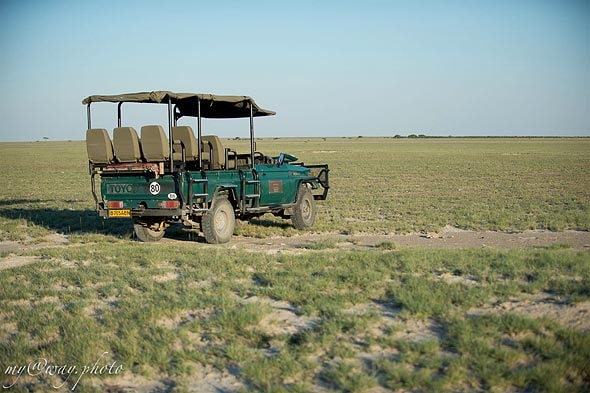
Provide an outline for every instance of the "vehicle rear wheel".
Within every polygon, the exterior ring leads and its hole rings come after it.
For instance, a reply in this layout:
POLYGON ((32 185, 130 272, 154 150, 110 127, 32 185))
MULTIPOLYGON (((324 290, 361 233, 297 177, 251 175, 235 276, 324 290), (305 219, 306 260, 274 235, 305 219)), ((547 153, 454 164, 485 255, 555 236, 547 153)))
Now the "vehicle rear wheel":
POLYGON ((212 207, 204 215, 202 219, 202 228, 204 236, 207 242, 211 244, 220 244, 229 242, 233 234, 235 227, 235 215, 233 207, 227 198, 223 197, 219 197, 213 200, 212 207))
POLYGON ((138 240, 145 242, 156 242, 162 239, 165 233, 165 227, 162 222, 151 224, 134 221, 134 232, 138 240))
POLYGON ((313 226, 315 219, 316 213, 315 200, 309 188, 303 184, 300 184, 298 191, 296 204, 294 208, 294 213, 291 217, 293 225, 296 229, 305 229, 313 226))

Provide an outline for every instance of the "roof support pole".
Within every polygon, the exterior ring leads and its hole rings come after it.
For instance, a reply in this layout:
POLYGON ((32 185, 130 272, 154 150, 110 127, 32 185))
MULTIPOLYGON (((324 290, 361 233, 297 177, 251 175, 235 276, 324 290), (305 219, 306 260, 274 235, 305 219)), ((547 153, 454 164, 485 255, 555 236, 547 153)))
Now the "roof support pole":
POLYGON ((254 154, 255 150, 254 137, 254 132, 253 111, 253 106, 251 101, 250 103, 250 117, 249 115, 250 123, 250 139, 251 159, 251 163, 253 169, 254 167, 254 154))
POLYGON ((122 126, 122 122, 121 109, 123 102, 119 102, 118 105, 117 109, 118 127, 120 128, 122 126))
POLYGON ((197 139, 199 152, 198 157, 198 166, 201 171, 202 169, 202 151, 203 153, 202 144, 202 135, 201 114, 201 100, 197 98, 197 139))
POLYGON ((92 127, 91 122, 91 118, 90 101, 87 105, 87 115, 88 129, 91 129, 92 127))
POLYGON ((173 121, 172 119, 173 115, 172 110, 173 112, 173 105, 172 107, 171 97, 168 97, 168 117, 169 135, 170 157, 170 172, 172 173, 174 170, 174 166, 173 161, 174 157, 173 150, 173 138, 172 133, 173 121))

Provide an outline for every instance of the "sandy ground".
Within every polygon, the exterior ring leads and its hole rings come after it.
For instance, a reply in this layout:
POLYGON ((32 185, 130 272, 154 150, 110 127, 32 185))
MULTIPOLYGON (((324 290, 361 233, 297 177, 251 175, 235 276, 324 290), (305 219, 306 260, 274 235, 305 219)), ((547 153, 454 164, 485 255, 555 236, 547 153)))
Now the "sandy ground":
POLYGON ((379 235, 375 234, 349 234, 335 233, 305 234, 300 236, 286 237, 274 237, 262 239, 256 239, 244 237, 235 237, 231 240, 233 245, 271 252, 279 250, 290 250, 303 249, 315 243, 327 240, 334 242, 340 248, 351 247, 364 248, 371 248, 386 242, 390 242, 401 248, 445 248, 449 249, 476 248, 489 248, 504 249, 548 247, 557 245, 568 248, 590 250, 590 232, 580 231, 572 231, 556 232, 535 230, 518 233, 511 233, 487 231, 469 231, 447 226, 441 232, 379 235))
MULTIPOLYGON (((265 252, 270 254, 311 252, 314 244, 325 244, 338 249, 370 249, 386 242, 397 248, 487 248, 503 249, 552 247, 561 247, 582 250, 590 250, 590 232, 572 231, 559 232, 541 231, 530 231, 514 233, 466 231, 451 227, 447 227, 439 233, 415 233, 403 235, 352 234, 332 233, 307 233, 299 236, 258 239, 236 236, 226 247, 252 252, 265 252)), ((535 318, 546 317, 558 320, 565 325, 584 331, 590 331, 590 302, 581 302, 571 305, 559 298, 547 293, 542 293, 532 296, 513 299, 503 303, 491 305, 469 311, 467 315, 518 313, 535 318)), ((350 313, 372 311, 381 315, 381 321, 375 329, 375 335, 389 326, 399 326, 398 337, 412 342, 437 337, 441 329, 435 321, 419 321, 403 320, 398 317, 398 310, 374 303, 364 305, 357 305, 350 309, 350 313)), ((269 306, 274 310, 260 322, 259 327, 269 334, 294 334, 309 328, 317 321, 303 315, 290 304, 265 298, 253 297, 242 301, 246 303, 253 302, 269 306)), ((0 258, 0 271, 42 261, 40 257, 17 255, 30 250, 52 247, 71 247, 66 236, 55 234, 35 243, 6 241, 0 243, 0 252, 7 256, 0 258)), ((244 387, 238 378, 236 370, 220 370, 194 364, 194 376, 188 390, 198 392, 235 392, 244 387)), ((150 379, 133 374, 126 373, 120 376, 102 381, 95 381, 98 388, 107 391, 136 392, 142 393, 155 392, 165 392, 174 390, 175 382, 168 379, 150 379)), ((445 273, 436 279, 452 282, 469 279, 445 273)), ((188 244, 188 241, 165 237, 161 242, 188 244)), ((368 352, 361 355, 370 359, 385 354, 368 352)), ((197 242, 205 246, 203 238, 198 238, 197 242)), ((323 389, 319 386, 317 392, 323 393, 323 389)))
MULTIPOLYGON (((239 236, 234 236, 228 246, 232 248, 242 248, 247 250, 267 252, 271 254, 283 252, 291 252, 295 253, 309 251, 309 247, 318 242, 327 241, 332 242, 338 248, 373 248, 380 244, 389 242, 400 248, 448 248, 452 249, 473 248, 489 248, 504 249, 527 248, 558 246, 575 249, 590 250, 590 232, 580 231, 572 231, 556 232, 536 230, 519 233, 511 233, 487 231, 469 231, 447 226, 441 232, 423 233, 413 233, 401 235, 395 234, 360 234, 326 233, 306 233, 298 236, 286 237, 272 237, 261 239, 239 236)), ((21 266, 39 261, 39 257, 15 255, 25 251, 53 247, 68 247, 68 240, 66 236, 58 234, 54 234, 34 243, 11 241, 0 242, 0 253, 14 253, 0 259, 0 270, 21 266)), ((180 243, 185 244, 190 241, 171 238, 163 238, 162 243, 180 243)), ((198 238, 196 243, 204 243, 204 238, 198 238)))

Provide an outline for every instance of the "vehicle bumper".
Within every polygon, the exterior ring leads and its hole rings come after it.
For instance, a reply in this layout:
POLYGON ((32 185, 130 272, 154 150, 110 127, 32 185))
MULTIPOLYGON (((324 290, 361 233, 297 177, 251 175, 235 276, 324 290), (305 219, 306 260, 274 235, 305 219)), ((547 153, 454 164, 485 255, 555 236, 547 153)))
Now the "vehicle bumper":
POLYGON ((314 179, 319 185, 322 189, 322 194, 314 194, 314 199, 319 200, 326 200, 328 192, 330 187, 329 182, 329 168, 328 164, 318 164, 316 165, 305 165, 305 167, 310 169, 311 173, 314 175, 314 179))
POLYGON ((102 217, 106 219, 111 218, 130 218, 151 217, 179 217, 183 215, 183 210, 179 208, 177 209, 130 209, 130 215, 117 215, 113 216, 109 209, 106 209, 99 207, 98 212, 100 217, 102 217))

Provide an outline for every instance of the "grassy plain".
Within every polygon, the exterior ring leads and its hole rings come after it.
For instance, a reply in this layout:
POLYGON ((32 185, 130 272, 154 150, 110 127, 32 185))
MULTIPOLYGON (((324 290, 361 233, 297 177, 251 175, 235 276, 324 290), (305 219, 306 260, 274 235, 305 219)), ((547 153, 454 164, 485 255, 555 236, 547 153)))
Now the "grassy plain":
MULTIPOLYGON (((151 244, 131 243, 131 225, 126 221, 101 221, 94 216, 84 146, 81 142, 0 144, 1 181, 5 185, 0 192, 0 241, 24 247, 1 252, 0 265, 14 258, 25 258, 36 263, 0 269, 0 383, 14 391, 122 391, 143 386, 162 391, 254 391, 282 392, 485 391, 545 392, 590 390, 590 336, 585 318, 575 313, 587 311, 590 295, 590 253, 557 245, 536 249, 511 250, 477 249, 455 250, 403 249, 388 241, 373 247, 343 249, 334 241, 320 241, 298 251, 274 254, 228 245, 214 246, 186 241, 151 244), (122 373, 67 374, 56 372, 58 366, 91 366, 95 363, 123 365, 122 373), (57 368, 18 377, 6 372, 42 358, 57 368), (48 236, 67 234, 68 245, 43 245, 48 236)), ((357 233, 436 231, 447 225, 468 229, 518 231, 529 229, 590 230, 590 139, 448 139, 322 138, 316 139, 258 140, 258 149, 270 155, 286 151, 309 163, 330 163, 332 188, 328 200, 320 204, 315 231, 357 233)), ((248 236, 296 235, 297 231, 266 215, 255 223, 238 225, 237 233, 248 236)), ((242 141, 225 141, 231 146, 247 145, 242 141)))
MULTIPOLYGON (((590 139, 519 139, 456 138, 428 139, 355 138, 294 139, 264 139, 257 142, 258 149, 268 155, 276 155, 284 151, 295 155, 306 163, 330 163, 332 188, 327 201, 320 203, 315 230, 355 233, 396 233, 437 231, 448 225, 465 229, 513 231, 532 229, 567 230, 590 230, 590 139)), ((27 231, 13 230, 14 225, 38 226, 71 233, 105 229, 112 233, 131 232, 130 226, 102 222, 96 218, 90 187, 84 142, 0 143, 0 163, 5 169, 0 176, 5 186, 0 193, 0 238, 22 237, 27 231)), ((249 236, 290 235, 297 233, 288 225, 279 225, 284 221, 266 216, 254 226, 239 226, 236 233, 249 236)), ((225 145, 247 152, 248 141, 226 141, 225 145)))

